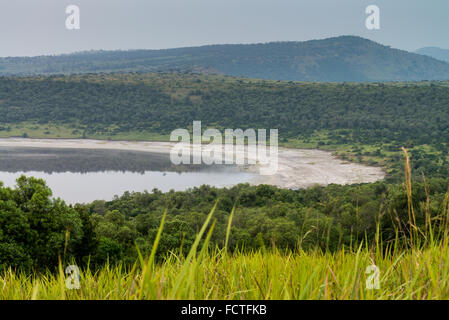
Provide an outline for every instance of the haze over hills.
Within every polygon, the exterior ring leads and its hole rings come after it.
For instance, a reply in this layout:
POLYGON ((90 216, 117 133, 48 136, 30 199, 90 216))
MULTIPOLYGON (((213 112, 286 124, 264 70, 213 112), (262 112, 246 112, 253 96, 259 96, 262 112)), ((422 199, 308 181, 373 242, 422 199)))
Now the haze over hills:
POLYGON ((444 49, 437 47, 425 47, 415 51, 415 53, 432 57, 439 60, 444 61, 449 63, 449 49, 444 49))
POLYGON ((86 52, 54 56, 46 56, 18 58, 0 58, 0 75, 70 74, 74 73, 149 72, 169 72, 173 71, 209 73, 215 73, 241 77, 281 80, 310 81, 402 81, 445 80, 449 79, 449 64, 430 57, 388 47, 363 38, 352 36, 343 36, 321 40, 314 40, 302 42, 276 42, 263 44, 239 45, 220 45, 158 50, 98 51, 86 52))

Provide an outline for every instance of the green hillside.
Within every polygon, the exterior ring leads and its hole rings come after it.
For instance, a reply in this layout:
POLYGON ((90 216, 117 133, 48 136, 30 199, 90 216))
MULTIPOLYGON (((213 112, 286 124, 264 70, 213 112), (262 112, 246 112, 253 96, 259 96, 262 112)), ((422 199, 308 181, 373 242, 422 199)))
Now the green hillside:
MULTIPOLYGON (((171 131, 177 128, 191 128, 193 120, 202 120, 203 128, 214 127, 222 130, 228 128, 279 129, 281 144, 289 146, 318 147, 336 150, 357 161, 370 161, 374 164, 389 166, 388 162, 399 163, 397 154, 402 146, 414 147, 415 168, 427 174, 446 176, 449 134, 449 82, 389 83, 376 84, 283 82, 243 79, 212 75, 168 74, 151 73, 146 74, 94 75, 62 76, 19 78, 0 78, 0 136, 57 137, 84 137, 112 139, 167 140, 171 131)), ((392 173, 399 172, 397 167, 392 173)))
POLYGON ((449 64, 429 57, 391 48, 360 37, 349 36, 302 42, 280 42, 244 45, 212 45, 208 46, 161 50, 97 51, 55 56, 46 56, 27 58, 0 58, 0 75, 66 74, 77 73, 181 71, 222 74, 242 77, 281 80, 310 81, 409 81, 432 80, 449 80, 449 64))

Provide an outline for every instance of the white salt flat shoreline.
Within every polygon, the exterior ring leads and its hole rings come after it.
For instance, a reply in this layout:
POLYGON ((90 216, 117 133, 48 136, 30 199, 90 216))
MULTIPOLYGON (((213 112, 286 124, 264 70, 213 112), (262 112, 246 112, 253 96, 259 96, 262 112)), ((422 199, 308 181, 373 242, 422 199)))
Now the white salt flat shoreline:
MULTIPOLYGON (((381 168, 368 166, 360 164, 344 162, 334 156, 328 151, 308 149, 301 149, 279 148, 278 157, 278 169, 276 174, 269 176, 257 175, 251 184, 268 184, 277 186, 283 188, 303 188, 315 185, 369 183, 384 179, 385 174, 381 168)), ((103 149, 135 151, 169 154, 171 149, 177 143, 167 142, 133 141, 117 141, 82 139, 38 139, 16 138, 4 138, 0 140, 0 147, 18 147, 80 149, 103 149)), ((257 173, 255 166, 246 166, 244 170, 257 173)))

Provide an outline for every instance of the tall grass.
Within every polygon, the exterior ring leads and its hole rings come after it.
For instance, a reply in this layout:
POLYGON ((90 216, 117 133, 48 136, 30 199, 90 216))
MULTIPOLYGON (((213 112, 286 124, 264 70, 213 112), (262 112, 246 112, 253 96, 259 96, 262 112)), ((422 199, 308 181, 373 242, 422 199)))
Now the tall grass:
POLYGON ((81 271, 81 286, 79 290, 69 290, 65 287, 66 275, 62 273, 34 275, 18 274, 10 270, 0 277, 0 299, 248 299, 441 299, 449 299, 449 249, 446 242, 421 250, 398 252, 384 255, 365 249, 354 252, 339 251, 333 254, 320 252, 281 253, 277 251, 241 253, 236 253, 226 258, 223 251, 213 251, 205 255, 196 257, 190 261, 176 256, 171 256, 163 263, 154 267, 150 273, 137 267, 127 270, 120 266, 112 267, 106 266, 99 271, 94 273, 89 270, 81 271), (369 290, 366 285, 369 275, 365 273, 367 267, 374 264, 380 269, 380 289, 369 290))
POLYGON ((407 194, 409 221, 397 227, 397 242, 383 245, 379 228, 375 243, 364 243, 353 249, 342 248, 334 252, 315 250, 311 251, 281 252, 276 249, 245 252, 240 251, 229 253, 227 249, 235 207, 229 216, 225 248, 208 248, 214 227, 213 217, 216 205, 212 209, 187 255, 169 254, 163 262, 155 263, 155 257, 165 221, 164 215, 150 255, 144 258, 139 251, 139 260, 132 267, 105 265, 100 271, 82 270, 79 289, 68 290, 65 284, 66 277, 61 264, 59 273, 34 274, 30 275, 10 270, 0 275, 0 299, 192 299, 397 299, 449 299, 449 248, 447 235, 449 204, 449 193, 446 199, 444 210, 437 219, 426 216, 425 230, 421 230, 417 227, 412 198, 412 184, 408 154, 405 149, 405 189, 407 194), (379 289, 372 289, 368 284, 373 274, 367 273, 374 264, 379 271, 379 289), (399 237, 404 233, 408 237, 399 237))

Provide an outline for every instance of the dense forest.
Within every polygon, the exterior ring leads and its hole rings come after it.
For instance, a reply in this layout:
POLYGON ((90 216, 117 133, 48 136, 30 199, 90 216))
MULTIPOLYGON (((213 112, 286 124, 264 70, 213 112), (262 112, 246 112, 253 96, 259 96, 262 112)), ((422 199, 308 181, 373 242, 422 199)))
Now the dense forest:
MULTIPOLYGON (((55 268, 60 258, 67 262, 74 258, 79 266, 88 264, 93 268, 102 266, 106 262, 114 264, 121 262, 132 264, 138 259, 137 248, 143 253, 149 252, 155 239, 163 213, 167 210, 164 232, 158 246, 158 257, 162 258, 170 251, 180 254, 188 251, 212 207, 218 199, 218 206, 214 215, 216 227, 211 239, 213 246, 223 247, 230 214, 235 204, 236 208, 232 223, 229 250, 269 249, 274 246, 280 250, 333 250, 355 247, 364 240, 372 241, 379 225, 383 244, 409 235, 407 196, 402 185, 382 182, 364 185, 316 187, 299 190, 289 190, 263 185, 255 187, 243 184, 227 189, 220 189, 204 186, 183 192, 173 192, 163 193, 157 190, 141 193, 127 193, 110 201, 98 201, 85 205, 67 206, 61 199, 50 199, 51 191, 41 179, 20 177, 15 189, 0 186, 0 269, 11 266, 25 270, 55 268)), ((423 229, 429 220, 437 223, 441 213, 448 207, 446 195, 449 180, 433 179, 427 182, 415 184, 412 195, 417 226, 423 229)))
MULTIPOLYGON (((214 75, 153 73, 145 74, 86 75, 0 78, 0 132, 5 136, 33 136, 26 130, 43 129, 45 135, 58 126, 65 128, 66 136, 82 138, 99 136, 112 139, 134 131, 166 136, 175 128, 190 128, 193 120, 201 120, 204 128, 278 128, 282 145, 305 146, 333 149, 354 161, 376 161, 390 171, 387 181, 361 185, 317 187, 301 190, 289 190, 263 185, 259 186, 239 185, 229 189, 220 189, 204 186, 183 192, 163 192, 126 193, 110 201, 96 201, 90 204, 69 206, 63 200, 51 198, 51 191, 42 180, 22 177, 14 189, 0 186, 0 268, 11 266, 25 270, 55 268, 60 258, 66 261, 75 259, 78 264, 99 267, 106 263, 133 263, 138 259, 136 247, 147 254, 154 242, 163 212, 167 209, 167 219, 158 249, 158 259, 171 251, 180 254, 187 251, 213 205, 218 199, 218 206, 214 216, 216 225, 211 241, 214 246, 223 247, 230 211, 236 206, 229 246, 231 250, 249 250, 276 247, 282 250, 319 249, 332 251, 357 245, 364 240, 373 241, 378 225, 384 244, 409 235, 409 204, 413 205, 417 225, 438 224, 440 214, 447 212, 449 115, 449 82, 385 83, 374 84, 285 82, 244 79, 214 75), (402 183, 403 165, 402 146, 409 147, 416 182, 410 200, 402 183)), ((128 158, 118 152, 114 160, 104 166, 114 166, 128 158)), ((89 152, 87 157, 98 158, 99 153, 89 152)), ((13 166, 15 161, 3 156, 13 166)), ((127 157, 140 157, 136 154, 127 157)))
POLYGON ((355 36, 340 37, 302 42, 278 42, 262 44, 238 45, 216 45, 199 47, 159 50, 98 51, 52 56, 26 57, 25 58, 13 57, 0 59, 0 75, 72 74, 77 73, 122 72, 158 72, 183 71, 203 73, 216 73, 234 76, 278 80, 315 81, 409 81, 432 80, 449 80, 449 64, 426 56, 392 48, 355 36))
POLYGON ((58 76, 30 78, 0 78, 0 119, 4 131, 11 124, 29 121, 40 123, 56 122, 73 125, 75 129, 84 129, 88 132, 100 132, 109 130, 111 134, 133 130, 151 131, 166 134, 177 128, 189 128, 194 120, 201 120, 204 126, 216 125, 220 128, 279 128, 281 136, 285 138, 300 138, 311 134, 317 130, 342 131, 347 130, 352 133, 346 136, 351 141, 369 143, 397 141, 402 144, 412 140, 417 144, 439 144, 449 139, 449 82, 357 84, 352 83, 328 84, 247 80, 216 76, 161 74, 131 75, 116 75, 58 76))
POLYGON ((400 147, 405 146, 410 147, 416 175, 447 177, 449 170, 448 154, 449 128, 449 82, 381 83, 372 84, 284 82, 244 79, 211 75, 179 74, 154 74, 92 75, 0 78, 0 135, 5 136, 32 136, 29 130, 41 127, 45 134, 51 134, 50 126, 64 126, 67 132, 57 137, 98 137, 111 139, 132 132, 156 134, 167 139, 171 131, 177 128, 191 128, 193 120, 201 120, 204 131, 208 126, 222 130, 226 128, 252 128, 279 129, 281 143, 288 146, 317 147, 344 151, 344 156, 356 161, 366 161, 386 167, 391 177, 398 177, 401 172, 400 147))

